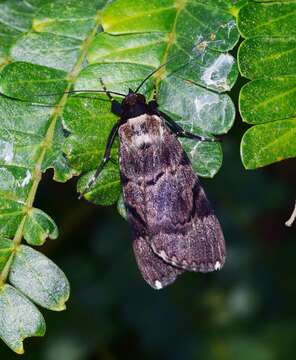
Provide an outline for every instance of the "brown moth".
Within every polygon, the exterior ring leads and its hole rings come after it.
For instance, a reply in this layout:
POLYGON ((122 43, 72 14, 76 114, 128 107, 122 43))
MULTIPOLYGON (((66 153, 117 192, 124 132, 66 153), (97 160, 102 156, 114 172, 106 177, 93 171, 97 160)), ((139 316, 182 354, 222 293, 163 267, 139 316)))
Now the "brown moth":
POLYGON ((88 192, 110 158, 111 147, 118 133, 120 142, 119 157, 119 162, 123 191, 123 197, 127 212, 127 216, 133 232, 133 248, 138 266, 144 278, 150 286, 156 289, 160 289, 175 281, 176 277, 184 271, 209 272, 220 269, 225 261, 225 245, 222 230, 188 158, 177 137, 185 137, 199 141, 217 141, 216 139, 202 137, 184 130, 169 117, 158 109, 156 99, 147 102, 144 96, 137 92, 154 71, 140 85, 134 92, 130 89, 127 95, 121 94, 107 90, 101 80, 103 87, 112 104, 111 111, 120 117, 109 136, 104 157, 97 170, 85 189, 81 196, 88 192), (121 104, 112 98, 112 93, 124 96, 121 104))

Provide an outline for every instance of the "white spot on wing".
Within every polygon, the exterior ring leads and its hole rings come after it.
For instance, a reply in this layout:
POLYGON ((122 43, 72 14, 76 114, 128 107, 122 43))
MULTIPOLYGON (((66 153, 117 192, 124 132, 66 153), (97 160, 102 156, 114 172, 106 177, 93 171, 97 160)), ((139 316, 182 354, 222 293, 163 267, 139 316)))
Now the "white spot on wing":
POLYGON ((156 280, 154 284, 156 289, 158 290, 163 288, 161 287, 163 287, 161 282, 157 280, 156 280))
POLYGON ((221 264, 218 260, 215 264, 214 269, 216 270, 220 270, 221 268, 221 264))

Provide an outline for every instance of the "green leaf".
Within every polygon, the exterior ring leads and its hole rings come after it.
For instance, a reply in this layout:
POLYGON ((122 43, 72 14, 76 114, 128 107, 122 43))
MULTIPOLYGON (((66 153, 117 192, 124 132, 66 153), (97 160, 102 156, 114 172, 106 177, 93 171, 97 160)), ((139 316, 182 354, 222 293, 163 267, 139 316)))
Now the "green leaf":
MULTIPOLYGON (((226 133, 233 124, 235 114, 234 107, 228 95, 220 93, 231 89, 237 77, 237 72, 234 57, 224 52, 233 48, 238 40, 238 34, 231 10, 233 6, 232 1, 196 1, 154 0, 149 2, 143 1, 117 0, 105 8, 102 14, 102 22, 105 32, 97 35, 92 41, 87 56, 89 64, 80 73, 75 84, 75 90, 103 90, 99 79, 102 78, 107 89, 127 94, 129 88, 135 89, 141 81, 161 64, 169 61, 165 68, 146 83, 141 90, 149 99, 156 85, 160 107, 187 128, 200 134, 217 134, 226 133)), ((70 133, 66 143, 65 150, 72 166, 78 171, 93 170, 102 158, 109 130, 116 120, 114 116, 107 115, 109 107, 103 96, 96 95, 96 100, 73 100, 68 102, 63 117, 63 124, 70 133)), ((222 156, 219 145, 198 146, 199 153, 198 158, 204 160, 200 166, 194 166, 200 176, 213 176, 221 166, 222 156)), ((99 194, 105 189, 105 182, 103 187, 97 187, 92 196, 86 197, 97 203, 111 203, 110 198, 105 202, 106 193, 99 194)), ((115 180, 112 201, 117 199, 119 191, 115 180)), ((83 190, 82 185, 87 183, 84 177, 79 183, 79 190, 83 190)), ((198 150, 193 141, 188 152, 198 150)), ((116 145, 112 157, 116 156, 116 145)))
POLYGON ((103 14, 103 25, 105 31, 114 34, 148 32, 169 32, 171 29, 171 25, 174 21, 176 16, 176 0, 153 0, 148 3, 143 0, 140 0, 136 2, 132 0, 114 1, 110 6, 106 8, 103 14))
POLYGON ((42 65, 66 71, 70 71, 73 67, 80 52, 80 47, 81 41, 53 34, 41 33, 30 33, 32 34, 27 34, 19 39, 14 45, 11 51, 11 54, 14 60, 19 61, 26 61, 34 64, 42 64, 42 65), (59 58, 56 57, 56 53, 60 54, 59 58))
POLYGON ((96 25, 96 16, 94 16, 94 11, 105 4, 105 0, 93 0, 91 4, 85 0, 67 0, 65 1, 51 1, 40 8, 33 20, 33 31, 40 33, 45 32, 83 41, 96 25))
POLYGON ((220 168, 222 164, 223 156, 221 146, 219 143, 203 142, 197 142, 190 139, 179 139, 184 148, 192 164, 194 170, 203 177, 207 177, 211 178, 217 173, 220 168))
MULTIPOLYGON (((70 95, 64 92, 71 89, 81 71, 87 64, 86 56, 92 39, 99 33, 101 28, 100 12, 107 0, 95 0, 91 2, 84 0, 41 0, 11 0, 0 2, 0 40, 4 41, 0 46, 0 91, 4 94, 0 98, 0 235, 2 248, 0 259, 0 284, 5 286, 8 274, 22 292, 44 307, 61 310, 68 296, 67 291, 68 284, 64 276, 48 259, 28 248, 22 247, 13 260, 14 249, 18 249, 23 237, 31 245, 41 245, 47 237, 56 238, 58 234, 56 225, 48 215, 33 207, 36 193, 43 173, 50 168, 54 168, 54 179, 58 181, 66 181, 80 171, 71 167, 64 154, 65 142, 65 134, 62 125, 62 111, 70 95), (53 96, 41 96, 49 93, 58 94, 53 96), (38 277, 44 281, 45 287, 39 282, 38 277), (53 273, 49 274, 42 272, 50 269, 53 273), (50 274, 50 282, 46 283, 50 274)), ((20 339, 17 330, 12 327, 10 336, 20 339)), ((10 320, 19 323, 18 318, 13 319, 13 312, 10 320)))
MULTIPOLYGON (((12 238, 28 213, 28 206, 31 201, 32 189, 40 180, 41 172, 51 167, 55 169, 55 178, 64 181, 71 177, 73 172, 65 162, 61 149, 61 140, 57 133, 61 132, 61 123, 56 118, 54 109, 49 107, 40 107, 19 101, 15 101, 1 96, 0 101, 0 147, 1 151, 0 160, 0 234, 12 238)), ((1 79, 0 84, 1 91, 16 97, 21 96, 24 86, 29 88, 28 83, 32 83, 31 91, 39 93, 40 89, 49 86, 50 90, 57 89, 65 89, 65 80, 59 77, 65 74, 52 69, 48 69, 24 63, 13 63, 5 68, 0 75, 1 79), (37 76, 38 80, 34 81, 37 76)))
POLYGON ((77 66, 77 61, 81 60, 81 53, 86 49, 82 49, 84 40, 88 38, 90 34, 93 35, 94 29, 98 28, 99 18, 98 20, 95 12, 107 2, 102 0, 97 0, 90 2, 86 0, 70 0, 64 1, 58 0, 50 2, 40 9, 36 17, 33 22, 33 31, 26 33, 17 40, 10 50, 10 55, 14 61, 26 61, 32 63, 46 66, 70 72, 77 66))
POLYGON ((4 238, 0 238, 0 273, 3 270, 7 262, 11 256, 13 252, 14 247, 13 242, 9 239, 4 238))
MULTIPOLYGON (((233 106, 228 95, 222 93, 231 89, 237 77, 237 68, 233 57, 226 53, 235 47, 239 37, 233 15, 235 9, 231 0, 189 0, 116 1, 58 0, 28 0, 22 1, 0 2, 21 13, 14 24, 11 20, 8 26, 13 38, 3 52, 5 66, 0 74, 0 91, 7 96, 0 97, 0 236, 14 241, 14 249, 18 248, 23 236, 29 244, 42 244, 47 236, 54 238, 58 235, 56 226, 48 216, 33 207, 36 193, 43 172, 50 168, 54 168, 54 178, 59 181, 65 181, 74 175, 87 172, 78 182, 78 189, 82 192, 102 157, 108 134, 117 118, 110 111, 110 103, 105 95, 86 93, 71 97, 68 90, 102 90, 100 76, 109 90, 116 90, 126 93, 130 87, 135 89, 147 75, 161 64, 169 62, 140 89, 150 100, 154 86, 157 91, 159 103, 172 117, 201 134, 217 134, 226 133, 232 125, 234 117, 233 106), (169 103, 169 98, 175 97, 176 93, 181 97, 178 106, 169 103), (16 30, 12 27, 18 23, 26 23, 16 30), (41 96, 48 93, 60 95, 41 96), (31 102, 25 103, 14 98, 31 102)), ((38 256, 26 247, 21 247, 21 251, 17 253, 12 266, 17 272, 10 271, 10 281, 17 281, 17 288, 42 306, 56 307, 46 302, 42 286, 29 287, 30 271, 35 265, 29 261, 38 256), (25 258, 30 269, 23 262, 25 258)), ((121 190, 118 166, 111 162, 85 197, 99 204, 111 204, 118 200, 121 190)), ((196 168, 202 175, 213 176, 223 161, 218 144, 200 146, 194 157, 202 163, 196 168)), ((118 155, 118 141, 112 149, 112 158, 116 163, 118 155)), ((1 276, 4 282, 9 269, 7 265, 1 276)), ((10 10, 2 10, 2 14, 11 14, 10 10)))
POLYGON ((276 3, 271 5, 251 2, 240 10, 237 22, 241 33, 244 38, 248 38, 258 36, 267 36, 284 37, 296 35, 296 29, 294 25, 295 21, 295 16, 296 6, 295 2, 290 2, 286 0, 285 2, 274 2, 276 3))
MULTIPOLYGON (((134 88, 148 75, 155 69, 150 66, 139 64, 133 64, 122 62, 124 63, 112 63, 92 64, 83 69, 78 76, 75 86, 75 90, 79 90, 81 91, 86 88, 92 90, 103 90, 100 81, 100 77, 102 78, 106 87, 110 90, 121 92, 124 94, 128 92, 129 88, 134 88)), ((151 92, 152 84, 150 80, 143 88, 143 92, 151 92)))
POLYGON ((287 120, 273 121, 275 122, 255 126, 249 129, 244 135, 241 144, 241 149, 244 166, 248 169, 253 169, 270 164, 276 161, 280 161, 284 159, 295 157, 296 151, 296 118, 292 118, 287 120))
POLYGON ((120 215, 126 220, 127 220, 127 212, 124 201, 123 196, 123 194, 121 193, 118 200, 117 205, 117 209, 120 215))
MULTIPOLYGON (((53 69, 38 65, 35 65, 21 61, 22 62, 15 62, 5 67, 0 74, 0 89, 2 93, 18 99, 27 101, 54 104, 62 97, 58 95, 54 97, 39 96, 36 94, 55 93, 62 94, 66 88, 67 84, 67 73, 63 71, 53 69)), ((23 109, 27 109, 29 111, 34 108, 31 104, 16 103, 22 105, 23 109)), ((41 111, 43 110, 51 113, 55 110, 49 107, 48 109, 40 107, 38 110, 35 106, 35 111, 41 111)))
POLYGON ((6 284, 0 290, 0 338, 14 351, 19 354, 24 354, 23 341, 26 337, 39 336, 44 336, 46 329, 44 318, 35 306, 21 293, 10 285, 6 284))
MULTIPOLYGON (((88 192, 86 193, 85 198, 97 204, 104 205, 111 205, 117 201, 120 195, 121 191, 121 183, 119 171, 118 166, 109 163, 88 192)), ((79 179, 77 187, 79 192, 83 192, 90 180, 94 176, 94 171, 91 171, 84 176, 79 179)))
POLYGON ((29 298, 42 307, 55 311, 61 311, 65 309, 65 303, 69 297, 70 289, 68 281, 63 272, 49 259, 41 253, 27 246, 21 245, 19 249, 16 252, 9 276, 10 283, 13 285, 29 298))
POLYGON ((280 75, 291 75, 295 74, 296 62, 296 39, 291 37, 284 38, 264 37, 256 37, 245 40, 241 45, 238 52, 239 59, 239 67, 242 75, 250 79, 269 77, 280 75))
POLYGON ((33 208, 28 214, 24 228, 24 237, 27 242, 31 245, 43 245, 48 236, 51 239, 56 239, 58 236, 58 229, 55 223, 47 214, 42 211, 38 209, 33 208))
POLYGON ((11 47, 15 42, 22 34, 30 29, 32 24, 32 18, 37 8, 31 6, 28 2, 24 1, 14 0, 7 0, 0 3, 0 67, 9 62, 10 60, 9 55, 9 51, 11 47))
POLYGON ((177 77, 170 76, 162 82, 161 93, 161 97, 159 101, 159 105, 166 113, 170 113, 186 130, 203 134, 222 134, 227 132, 233 124, 235 113, 234 105, 228 95, 224 94, 218 94, 200 87, 196 87, 195 85, 177 77))
POLYGON ((240 31, 247 39, 242 42, 238 52, 238 63, 242 75, 252 80, 241 89, 239 102, 240 112, 244 122, 256 125, 246 132, 241 143, 241 155, 244 166, 248 169, 253 169, 296 156, 296 140, 295 125, 296 109, 295 105, 296 97, 296 42, 295 38, 296 28, 295 14, 296 10, 296 2, 259 3, 249 2, 246 6, 242 7, 238 15, 238 26, 240 31))
POLYGON ((156 68, 159 64, 159 58, 164 53, 168 39, 168 34, 166 33, 128 34, 124 36, 114 36, 107 33, 102 33, 94 39, 91 45, 87 56, 89 63, 110 62, 117 62, 120 66, 120 62, 137 63, 143 64, 150 67, 152 66, 156 68))
MULTIPOLYGON (((106 140, 111 130, 117 119, 110 111, 110 105, 109 101, 103 101, 105 97, 101 97, 102 101, 97 100, 99 99, 91 94, 87 94, 91 98, 86 98, 78 96, 72 97, 68 102, 63 114, 63 121, 65 129, 70 133, 65 143, 64 150, 70 163, 78 172, 83 171, 88 171, 95 168, 103 158, 103 154, 106 146, 106 140), (83 123, 80 119, 84 119, 83 123)), ((112 157, 116 159, 117 153, 117 146, 112 153, 112 157)))
POLYGON ((289 76, 275 77, 271 79, 259 79, 249 82, 241 89, 240 96, 240 111, 244 121, 251 124, 255 123, 256 124, 268 122, 292 117, 296 115, 296 110, 295 106, 296 100, 296 74, 289 76))

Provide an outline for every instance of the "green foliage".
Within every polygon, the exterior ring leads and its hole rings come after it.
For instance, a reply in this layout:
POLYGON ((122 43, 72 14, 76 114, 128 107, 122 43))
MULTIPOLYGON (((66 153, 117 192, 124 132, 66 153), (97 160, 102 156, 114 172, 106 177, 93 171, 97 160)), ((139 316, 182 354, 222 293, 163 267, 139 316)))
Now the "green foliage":
POLYGON ((220 167, 222 160, 223 155, 222 153, 221 146, 217 143, 213 145, 213 144, 206 142, 197 142, 190 139, 180 139, 181 142, 191 161, 194 170, 200 175, 206 177, 213 177, 216 173, 216 172, 220 167), (211 156, 207 155, 211 152, 211 156))
MULTIPOLYGON (((145 77, 162 64, 167 64, 140 89, 150 99, 155 86, 160 107, 186 129, 195 133, 209 136, 227 133, 233 124, 235 111, 232 101, 226 93, 233 87, 237 77, 235 59, 228 52, 233 49, 239 38, 234 16, 237 16, 238 27, 245 39, 239 48, 239 67, 242 75, 251 80, 240 92, 240 111, 245 122, 254 125, 245 134, 242 141, 242 158, 246 168, 254 168, 296 155, 295 74, 295 20, 296 5, 294 1, 170 0, 117 0, 110 2, 106 0, 8 0, 0 2, 0 91, 5 95, 0 98, 0 337, 17 353, 23 353, 23 340, 28 337, 45 335, 45 321, 34 304, 56 311, 64 310, 69 294, 69 284, 64 274, 54 263, 39 252, 21 244, 22 238, 30 245, 43 245, 47 238, 54 239, 58 236, 57 226, 51 217, 33 206, 42 174, 49 168, 53 168, 55 180, 64 182, 76 175, 83 174, 78 183, 78 191, 82 192, 102 157, 107 137, 117 118, 110 111, 110 103, 104 94, 93 94, 92 90, 101 90, 100 76, 109 90, 126 93, 129 88, 135 89, 145 77), (73 96, 67 92, 72 89, 84 92, 73 96)), ((112 149, 113 162, 109 164, 85 197, 96 204, 108 205, 117 202, 120 213, 126 217, 122 196, 118 165, 118 141, 112 149)), ((219 143, 197 143, 183 138, 182 143, 190 158, 196 172, 201 176, 213 177, 222 165, 222 150, 219 143)))
POLYGON ((14 351, 19 354, 24 353, 23 344, 24 339, 31 336, 43 336, 45 333, 46 327, 44 319, 42 315, 32 302, 25 297, 22 293, 15 288, 7 284, 0 289, 0 336, 5 343, 14 351))
POLYGON ((287 1, 268 4, 250 2, 240 10, 237 21, 240 32, 246 38, 240 46, 238 56, 239 67, 242 75, 252 80, 243 87, 240 94, 240 110, 243 120, 248 123, 255 125, 248 130, 243 137, 241 145, 241 154, 244 166, 248 169, 255 169, 287 158, 296 157, 296 110, 295 105, 296 95, 296 42, 295 38, 296 32, 296 23, 295 19, 296 3, 287 1))
POLYGON ((58 236, 58 229, 56 225, 52 219, 48 215, 42 211, 34 208, 28 212, 27 219, 24 228, 24 237, 27 242, 31 245, 43 245, 45 241, 48 237, 51 239, 56 239, 58 236))
MULTIPOLYGON (((92 90, 101 90, 100 76, 109 90, 126 93, 129 88, 135 89, 145 77, 161 64, 169 62, 140 89, 149 99, 155 86, 160 107, 188 130, 209 136, 227 133, 233 124, 235 111, 232 101, 225 92, 231 89, 238 77, 234 57, 226 52, 234 48, 239 36, 233 15, 236 10, 231 0, 159 0, 145 1, 115 0, 105 8, 107 0, 88 1, 84 0, 26 1, 3 1, 0 5, 0 17, 6 18, 2 33, 5 44, 0 47, 2 71, 0 75, 0 90, 5 96, 0 97, 0 266, 1 272, 0 321, 0 336, 14 351, 22 352, 22 340, 27 337, 43 335, 45 328, 43 319, 32 302, 52 310, 62 310, 69 295, 69 286, 64 274, 49 260, 31 248, 20 244, 23 238, 31 245, 42 245, 47 237, 54 239, 59 235, 55 223, 48 215, 33 207, 35 196, 43 173, 51 167, 54 171, 54 180, 66 181, 73 176, 86 172, 78 181, 78 190, 82 191, 102 158, 108 134, 117 118, 110 112, 110 103, 105 95, 93 94, 92 90), (26 315, 7 308, 8 298, 14 297, 28 308, 26 315), (5 311, 16 322, 9 334, 5 311), (70 89, 83 90, 83 94, 72 96, 68 93, 70 89), (7 278, 13 286, 7 285, 7 278), (45 98, 44 94, 54 94, 45 98)), ((195 169, 199 175, 213 177, 222 165, 222 151, 219 143, 198 144, 184 140, 183 144, 192 160, 195 169)), ((118 200, 121 190, 118 166, 111 162, 85 197, 95 203, 106 205, 114 203, 118 200)), ((117 163, 118 141, 112 151, 112 159, 117 163)))
POLYGON ((5 265, 9 259, 12 254, 13 250, 13 244, 11 240, 4 238, 0 238, 0 271, 2 271, 4 269, 5 265))
POLYGON ((0 99, 0 261, 0 336, 16 353, 23 353, 23 340, 29 336, 44 336, 45 328, 44 319, 33 303, 52 310, 59 311, 65 309, 65 303, 69 296, 69 284, 64 274, 54 263, 39 252, 21 244, 23 237, 29 245, 42 245, 48 237, 54 240, 59 234, 53 219, 42 211, 33 207, 35 197, 42 174, 49 168, 53 168, 55 181, 66 181, 78 172, 71 168, 63 153, 65 140, 61 115, 68 96, 62 93, 71 88, 84 61, 88 46, 100 27, 99 12, 105 1, 93 1, 91 5, 86 1, 69 1, 5 1, 0 3, 0 19, 6 19, 1 22, 2 41, 0 48, 2 71, 0 75, 0 89, 4 95, 0 99), (58 96, 44 97, 37 94, 58 93, 58 96), (11 284, 7 285, 7 278, 11 284))
MULTIPOLYGON (((108 5, 102 15, 102 25, 106 32, 98 34, 91 43, 87 56, 89 64, 80 73, 74 86, 75 90, 102 90, 99 77, 103 78, 106 87, 110 90, 126 93, 129 88, 135 89, 148 74, 162 64, 169 61, 163 70, 156 73, 152 80, 147 82, 141 90, 150 98, 154 85, 156 88, 160 107, 188 130, 205 135, 226 133, 233 124, 235 110, 229 96, 221 93, 231 89, 236 79, 237 73, 234 58, 225 52, 233 48, 239 38, 234 19, 231 13, 232 5, 230 1, 213 2, 195 1, 180 1, 170 0, 145 2, 120 0, 108 5)), ((94 167, 102 157, 106 136, 94 129, 89 131, 87 129, 93 121, 87 119, 111 118, 105 115, 107 104, 101 105, 97 99, 99 104, 88 106, 84 116, 81 112, 80 129, 76 128, 75 132, 71 131, 76 115, 64 109, 64 124, 71 134, 67 140, 67 154, 76 170, 90 169, 90 163, 94 167), (84 144, 78 141, 82 133, 86 134, 84 144), (94 149, 94 144, 99 144, 94 149)), ((211 177, 216 174, 222 164, 222 153, 220 145, 213 143, 199 146, 198 159, 196 143, 183 141, 199 175, 211 177), (201 161, 197 166, 197 159, 201 161)), ((92 192, 96 197, 86 196, 97 203, 106 203, 104 193, 101 201, 96 185, 92 192)), ((109 181, 116 183, 116 177, 109 181)), ((82 178, 80 184, 87 182, 82 178)), ((117 196, 120 193, 115 186, 117 196)), ((101 189, 106 188, 103 183, 101 189)), ((116 120, 113 116, 112 123, 116 120)))
MULTIPOLYGON (((121 187, 120 176, 118 166, 111 163, 109 163, 104 170, 101 175, 92 188, 86 195, 86 199, 91 201, 97 204, 106 205, 110 205, 114 203, 118 200, 121 191, 121 187)), ((94 172, 92 171, 85 176, 81 178, 78 182, 78 191, 82 192, 85 188, 94 172)))
POLYGON ((45 308, 56 311, 60 311, 65 309, 65 303, 69 297, 69 284, 64 274, 54 263, 41 253, 27 246, 21 245, 17 250, 11 268, 9 279, 11 284, 20 290, 20 291, 37 304, 45 308))
POLYGON ((10 1, 5 1, 0 3, 0 19, 2 20, 0 23, 0 41, 0 66, 1 66, 9 62, 10 57, 9 56, 10 49, 14 42, 25 32, 30 30, 32 22, 32 18, 37 8, 30 6, 29 1, 25 2, 25 1, 12 0, 10 1))

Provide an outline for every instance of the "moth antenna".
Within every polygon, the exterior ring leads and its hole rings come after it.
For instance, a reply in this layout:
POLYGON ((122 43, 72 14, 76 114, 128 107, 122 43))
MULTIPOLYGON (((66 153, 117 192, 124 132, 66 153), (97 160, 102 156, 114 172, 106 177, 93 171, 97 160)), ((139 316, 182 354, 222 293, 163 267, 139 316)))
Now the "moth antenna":
POLYGON ((112 98, 111 94, 107 89, 102 79, 103 78, 99 78, 99 80, 101 84, 103 89, 110 100, 112 102, 114 101, 113 96, 112 98))
POLYGON ((135 93, 139 93, 138 92, 143 85, 144 85, 146 81, 150 78, 157 72, 171 61, 171 58, 170 60, 164 63, 157 68, 153 71, 145 78, 144 79, 137 88, 136 87, 135 93))
POLYGON ((56 104, 42 104, 36 103, 26 100, 21 99, 7 95, 1 92, 0 93, 0 97, 1 97, 12 100, 24 103, 26 103, 32 106, 45 107, 56 107, 56 104))
POLYGON ((172 56, 169 60, 162 64, 148 75, 140 84, 135 91, 135 93, 137 93, 147 80, 151 77, 162 68, 168 64, 169 63, 176 58, 176 56, 172 56))
POLYGON ((154 86, 153 90, 153 94, 152 101, 157 102, 157 90, 155 86, 154 86))
MULTIPOLYGON (((58 107, 56 103, 54 104, 41 104, 18 98, 7 95, 1 92, 0 93, 0 97, 1 97, 12 100, 17 101, 28 104, 32 106, 43 107, 58 107)), ((103 101, 108 101, 108 100, 100 98, 94 97, 80 96, 76 96, 80 98, 93 99, 97 99, 103 101)), ((40 96, 45 96, 45 94, 41 95, 37 95, 40 96)), ((51 95, 53 95, 52 93, 51 95)))
MULTIPOLYGON (((104 90, 90 90, 85 89, 81 90, 72 90, 59 93, 55 93, 39 94, 34 95, 37 96, 41 96, 39 97, 46 96, 53 96, 66 94, 83 93, 83 92, 88 93, 102 93, 106 94, 106 91, 104 90)), ((107 91, 111 94, 117 95, 120 96, 125 97, 125 94, 119 93, 120 92, 111 91, 107 91)))

